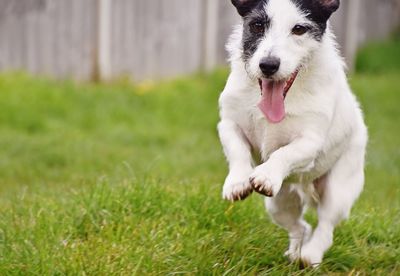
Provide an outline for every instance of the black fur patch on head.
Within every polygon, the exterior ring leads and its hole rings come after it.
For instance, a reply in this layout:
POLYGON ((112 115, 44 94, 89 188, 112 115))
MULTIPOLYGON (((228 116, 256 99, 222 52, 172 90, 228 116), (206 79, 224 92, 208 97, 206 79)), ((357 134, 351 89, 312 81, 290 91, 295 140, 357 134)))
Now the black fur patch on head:
POLYGON ((270 20, 264 8, 268 1, 269 0, 261 0, 263 1, 258 1, 258 5, 256 6, 249 12, 243 17, 243 36, 242 40, 243 48, 243 59, 246 61, 253 55, 262 39, 264 38, 265 33, 268 29, 270 25, 270 20), (264 31, 259 33, 252 32, 252 27, 254 24, 258 24, 264 28, 264 31))
POLYGON ((307 18, 315 23, 316 23, 317 28, 313 28, 312 32, 314 36, 317 40, 321 40, 322 37, 326 30, 328 20, 332 14, 334 12, 338 9, 340 4, 340 0, 292 0, 306 15, 307 13, 307 18))

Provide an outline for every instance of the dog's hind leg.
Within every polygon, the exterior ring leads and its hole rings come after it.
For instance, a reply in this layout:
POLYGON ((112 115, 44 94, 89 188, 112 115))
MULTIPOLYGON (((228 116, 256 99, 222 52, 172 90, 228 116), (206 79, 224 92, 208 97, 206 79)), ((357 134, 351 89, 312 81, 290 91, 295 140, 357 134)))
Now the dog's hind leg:
POLYGON ((329 249, 333 242, 333 235, 334 227, 342 220, 348 217, 352 206, 362 190, 364 181, 364 148, 354 148, 343 155, 337 162, 327 176, 323 183, 319 183, 317 189, 320 193, 320 200, 318 208, 318 224, 309 242, 304 245, 301 250, 301 261, 304 266, 316 266, 321 263, 325 252, 329 249))
POLYGON ((284 184, 277 196, 265 199, 265 205, 271 217, 274 222, 288 231, 290 242, 289 247, 285 254, 292 262, 300 258, 300 249, 303 244, 304 243, 309 240, 312 232, 311 226, 303 220, 303 212, 305 208, 305 201, 298 188, 297 184, 292 184, 290 185, 284 184))

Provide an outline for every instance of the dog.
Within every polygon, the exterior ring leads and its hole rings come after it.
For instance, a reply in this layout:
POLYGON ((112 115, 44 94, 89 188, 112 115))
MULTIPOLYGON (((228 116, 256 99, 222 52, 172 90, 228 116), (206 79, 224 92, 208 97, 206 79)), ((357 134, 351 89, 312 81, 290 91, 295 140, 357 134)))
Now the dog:
POLYGON ((219 98, 220 118, 218 131, 222 146, 229 165, 229 172, 223 187, 223 198, 232 201, 243 200, 254 191, 265 196, 265 206, 274 222, 288 231, 290 243, 285 255, 291 260, 307 266, 317 266, 322 262, 324 254, 333 244, 333 230, 338 223, 349 216, 352 206, 363 190, 364 182, 364 163, 368 135, 361 109, 347 82, 344 63, 338 51, 334 36, 329 26, 329 18, 340 6, 339 0, 231 0, 242 20, 235 29, 227 44, 231 69, 226 85, 219 98), (307 206, 316 207, 318 216, 318 224, 314 230, 302 217, 307 206))

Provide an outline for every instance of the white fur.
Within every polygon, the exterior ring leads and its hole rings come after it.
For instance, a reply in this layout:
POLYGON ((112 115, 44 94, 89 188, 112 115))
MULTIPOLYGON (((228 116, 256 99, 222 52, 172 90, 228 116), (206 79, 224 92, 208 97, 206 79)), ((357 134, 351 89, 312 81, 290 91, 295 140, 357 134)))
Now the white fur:
POLYGON ((367 132, 359 106, 347 83, 342 60, 337 51, 334 38, 329 28, 320 43, 307 34, 295 37, 289 33, 295 24, 308 22, 304 14, 289 0, 271 0, 265 8, 271 20, 271 28, 266 33, 264 39, 246 67, 242 59, 242 24, 236 28, 227 46, 230 55, 231 73, 219 100, 221 121, 218 126, 221 142, 229 164, 229 173, 224 184, 223 197, 228 200, 242 199, 254 189, 248 180, 253 177, 256 186, 261 186, 272 190, 274 196, 266 199, 266 206, 273 220, 289 231, 290 245, 286 254, 292 260, 299 260, 308 265, 316 265, 320 263, 326 250, 331 246, 333 239, 333 229, 340 221, 348 216, 352 206, 362 190, 364 181, 364 158, 367 139, 367 132), (257 107, 260 97, 260 89, 256 80, 260 75, 258 65, 261 59, 271 53, 281 59, 281 66, 276 78, 287 78, 301 65, 301 70, 285 100, 286 118, 278 124, 270 124, 257 107), (314 232, 302 218, 306 202, 316 202, 319 222, 314 232), (260 154, 262 163, 256 166, 252 156, 252 150, 260 154))

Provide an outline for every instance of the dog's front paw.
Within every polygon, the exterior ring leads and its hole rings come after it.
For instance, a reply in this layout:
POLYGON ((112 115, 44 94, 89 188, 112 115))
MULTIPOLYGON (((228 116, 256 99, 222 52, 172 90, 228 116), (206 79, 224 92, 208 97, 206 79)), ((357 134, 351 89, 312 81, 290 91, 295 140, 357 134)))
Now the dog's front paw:
POLYGON ((223 189, 223 198, 230 201, 234 201, 243 200, 249 196, 253 191, 253 189, 249 182, 249 176, 251 172, 251 168, 250 170, 237 171, 229 173, 225 181, 223 189))
POLYGON ((277 175, 269 168, 267 162, 255 168, 254 172, 250 176, 249 182, 255 191, 259 193, 268 197, 272 197, 277 195, 281 188, 283 179, 277 175))
POLYGON ((307 244, 302 247, 300 254, 300 264, 304 267, 318 267, 322 262, 323 256, 323 252, 321 252, 321 250, 314 248, 308 244, 307 244))

